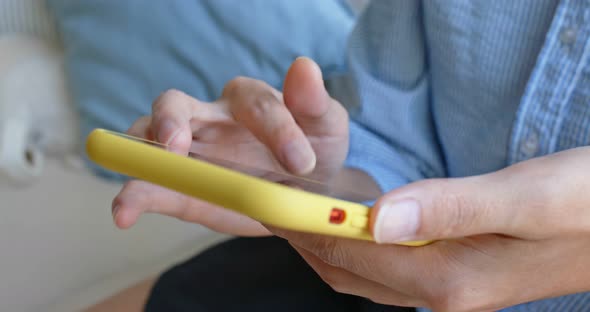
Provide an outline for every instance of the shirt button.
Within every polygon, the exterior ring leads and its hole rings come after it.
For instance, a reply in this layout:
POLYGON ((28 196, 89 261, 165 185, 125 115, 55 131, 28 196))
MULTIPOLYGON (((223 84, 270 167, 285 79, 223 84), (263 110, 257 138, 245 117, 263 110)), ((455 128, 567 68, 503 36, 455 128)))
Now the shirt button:
POLYGON ((539 146, 539 138, 537 134, 535 133, 531 133, 527 139, 522 143, 521 147, 522 151, 526 156, 527 157, 531 157, 535 155, 538 150, 539 146))
POLYGON ((576 39, 577 33, 576 29, 572 28, 565 28, 561 30, 559 37, 560 40, 563 44, 570 45, 574 43, 576 39))

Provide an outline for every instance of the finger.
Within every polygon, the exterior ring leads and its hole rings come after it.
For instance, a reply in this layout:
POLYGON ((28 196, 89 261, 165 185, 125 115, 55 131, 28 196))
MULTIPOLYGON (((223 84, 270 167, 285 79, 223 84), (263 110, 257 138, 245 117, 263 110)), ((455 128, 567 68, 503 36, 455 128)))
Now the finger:
POLYGON ((203 121, 214 121, 227 120, 231 119, 221 105, 212 105, 198 101, 184 93, 176 90, 170 90, 165 92, 157 98, 152 107, 152 117, 151 130, 156 140, 169 146, 169 150, 182 154, 187 154, 190 149, 192 138, 192 133, 197 130, 198 123, 193 122, 195 119, 203 121))
POLYGON ((433 245, 419 248, 393 245, 381 245, 364 241, 338 238, 320 235, 285 230, 265 225, 273 234, 285 238, 291 243, 310 252, 327 264, 338 267, 373 281, 393 288, 407 294, 414 294, 421 289, 419 282, 428 272, 425 267, 429 268, 431 263, 426 262, 430 260, 428 251, 433 245), (388 281, 396 281, 396 285, 389 285, 388 281), (429 264, 424 266, 419 265, 422 263, 429 264))
POLYGON ((151 132, 151 126, 152 120, 151 116, 143 116, 134 122, 134 123, 127 131, 126 133, 132 136, 148 139, 146 140, 154 140, 153 136, 151 132))
POLYGON ((329 96, 328 92, 326 91, 320 67, 315 62, 308 58, 304 57, 300 57, 293 62, 286 76, 283 92, 284 101, 287 107, 292 114, 299 125, 307 135, 318 136, 341 136, 348 134, 348 115, 343 106, 329 96))
POLYGON ((265 145, 289 172, 302 175, 309 173, 314 169, 316 160, 315 154, 307 138, 295 121, 293 117, 282 101, 280 93, 262 81, 243 77, 239 77, 228 83, 223 92, 222 101, 229 105, 229 109, 234 119, 245 127, 259 140, 265 145))
POLYGON ((340 268, 328 264, 323 261, 312 253, 296 245, 292 244, 295 249, 323 280, 337 292, 349 294, 363 297, 380 304, 413 307, 424 306, 423 302, 417 299, 397 291, 378 283, 361 277, 355 274, 340 268))
POLYGON ((133 180, 126 183, 120 192, 113 200, 113 217, 116 225, 120 228, 125 229, 134 225, 142 214, 148 212, 155 212, 162 208, 158 208, 162 205, 169 209, 164 209, 164 214, 180 218, 181 219, 186 216, 185 212, 187 201, 181 194, 150 183, 137 180, 133 180))
POLYGON ((495 173, 465 178, 447 179, 434 179, 414 183, 388 193, 379 199, 371 213, 371 228, 376 241, 380 243, 390 243, 407 241, 455 238, 488 233, 500 233, 510 235, 520 235, 526 224, 515 225, 520 216, 528 211, 527 202, 535 202, 540 190, 529 190, 529 186, 533 181, 523 181, 512 173, 499 171, 495 173))
POLYGON ((115 224, 120 228, 125 229, 134 225, 143 213, 156 213, 173 217, 186 221, 201 224, 213 230, 237 235, 252 236, 269 235, 268 231, 257 222, 243 215, 184 195, 147 182, 135 180, 127 183, 113 201, 113 216, 115 224))

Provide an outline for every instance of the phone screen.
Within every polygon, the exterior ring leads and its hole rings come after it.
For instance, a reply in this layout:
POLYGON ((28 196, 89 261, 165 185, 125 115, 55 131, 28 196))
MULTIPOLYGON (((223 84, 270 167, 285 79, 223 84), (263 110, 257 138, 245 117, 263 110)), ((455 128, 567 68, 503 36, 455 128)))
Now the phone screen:
MULTIPOLYGON (((208 156, 202 154, 198 151, 192 148, 187 157, 189 157, 203 161, 252 176, 273 182, 304 190, 310 192, 355 202, 366 202, 374 199, 367 195, 356 191, 340 187, 336 187, 330 184, 300 176, 293 175, 285 172, 280 172, 256 167, 248 165, 241 161, 208 156)), ((162 143, 119 133, 115 133, 118 135, 164 149, 168 149, 167 145, 162 143)))
POLYGON ((258 177, 273 182, 282 184, 307 191, 354 202, 365 202, 373 199, 368 196, 356 191, 330 185, 330 184, 311 179, 304 177, 298 176, 283 172, 278 172, 270 170, 258 168, 238 162, 216 157, 208 157, 195 152, 189 152, 190 157, 204 161, 243 173, 252 176, 258 177))

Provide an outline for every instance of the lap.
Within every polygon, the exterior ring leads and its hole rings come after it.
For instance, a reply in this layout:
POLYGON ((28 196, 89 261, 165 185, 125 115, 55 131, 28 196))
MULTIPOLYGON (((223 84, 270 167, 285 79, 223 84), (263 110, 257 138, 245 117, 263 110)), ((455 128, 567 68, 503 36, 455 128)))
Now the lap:
POLYGON ((152 290, 146 306, 146 311, 318 311, 331 311, 337 309, 341 312, 413 311, 411 309, 383 306, 355 296, 337 293, 326 284, 319 277, 290 246, 285 240, 274 237, 264 238, 237 238, 215 246, 172 268, 160 276, 152 290))

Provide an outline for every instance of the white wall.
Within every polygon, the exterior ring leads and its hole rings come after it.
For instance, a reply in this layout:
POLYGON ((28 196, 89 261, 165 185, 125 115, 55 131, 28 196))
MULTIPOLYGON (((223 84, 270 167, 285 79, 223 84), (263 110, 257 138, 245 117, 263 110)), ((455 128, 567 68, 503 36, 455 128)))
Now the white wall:
POLYGON ((0 186, 0 311, 14 312, 25 311, 74 311, 134 282, 156 273, 171 264, 185 258, 214 241, 222 238, 197 225, 187 224, 175 219, 152 215, 143 217, 134 229, 123 231, 114 228, 110 213, 110 201, 119 190, 119 185, 106 183, 91 176, 88 172, 67 169, 55 160, 50 160, 40 181, 31 187, 20 190, 0 186))

